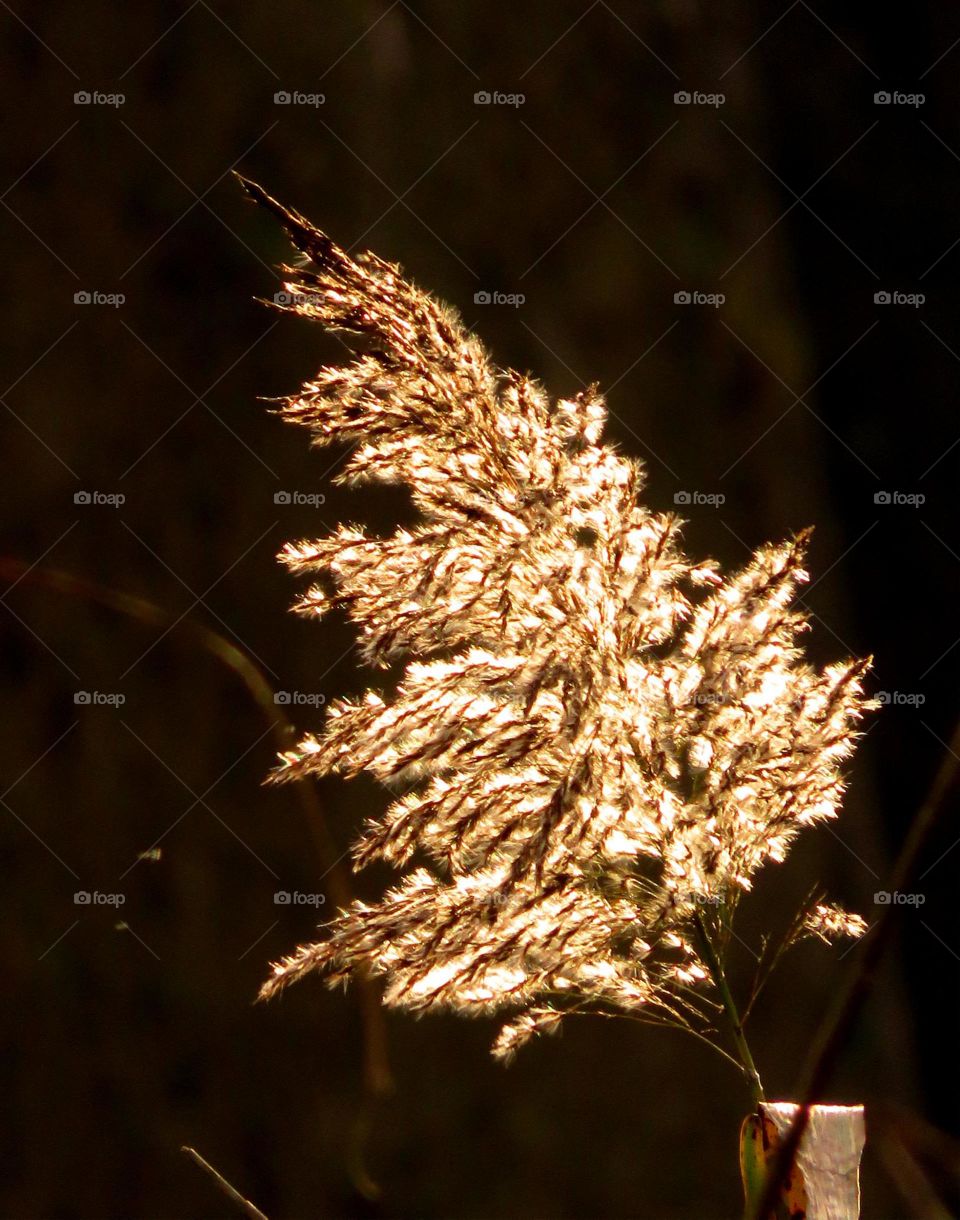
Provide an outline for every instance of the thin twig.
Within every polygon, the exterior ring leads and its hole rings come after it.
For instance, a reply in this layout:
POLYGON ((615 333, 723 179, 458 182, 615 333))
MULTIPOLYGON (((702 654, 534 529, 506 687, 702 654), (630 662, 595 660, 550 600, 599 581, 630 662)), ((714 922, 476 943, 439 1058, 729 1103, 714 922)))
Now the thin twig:
MULTIPOLYGON (((826 1087, 874 979, 877 966, 893 932, 895 904, 884 907, 865 943, 858 965, 826 1014, 808 1056, 796 1093, 800 1106, 787 1134, 781 1143, 756 1210, 746 1212, 748 1220, 760 1220, 771 1212, 792 1166, 809 1119, 809 1109, 826 1087)), ((889 884, 891 892, 904 892, 911 882, 923 852, 960 774, 960 725, 959 721, 926 798, 911 826, 893 869, 889 884)))
POLYGON ((215 1180, 225 1194, 240 1207, 251 1220, 269 1220, 251 1201, 245 1198, 213 1167, 194 1149, 188 1146, 182 1146, 180 1150, 190 1157, 215 1180))
MULTIPOLYGON (((0 577, 13 583, 17 581, 93 602, 140 622, 167 628, 175 627, 237 675, 270 724, 279 751, 287 750, 296 739, 295 728, 274 700, 274 691, 258 667, 245 652, 217 632, 189 618, 179 619, 146 599, 58 569, 33 568, 21 560, 0 555, 0 577)), ((393 1081, 388 1059, 385 1023, 378 986, 368 975, 358 974, 363 1053, 364 1113, 358 1130, 365 1130, 378 1101, 393 1091, 393 1081)), ((330 896, 338 907, 347 907, 353 899, 353 891, 341 851, 330 832, 313 784, 300 782, 295 788, 308 829, 317 850, 330 896)), ((369 1175, 364 1171, 355 1182, 364 1194, 369 1192, 369 1175)), ((351 1163, 359 1164, 359 1154, 353 1153, 351 1163)))
POLYGON ((678 1021, 671 1021, 667 1019, 649 1018, 642 1018, 631 1014, 585 1013, 580 1015, 598 1015, 630 1020, 636 1023, 670 1029, 675 1029, 688 1034, 712 1049, 731 1065, 739 1072, 743 1073, 743 1066, 738 1060, 705 1034, 688 1024, 678 1021))
POLYGON ((779 939, 765 938, 748 1000, 742 1012, 742 1024, 746 1025, 756 1002, 783 956, 800 940, 807 916, 824 897, 818 884, 811 887, 782 935, 779 939))

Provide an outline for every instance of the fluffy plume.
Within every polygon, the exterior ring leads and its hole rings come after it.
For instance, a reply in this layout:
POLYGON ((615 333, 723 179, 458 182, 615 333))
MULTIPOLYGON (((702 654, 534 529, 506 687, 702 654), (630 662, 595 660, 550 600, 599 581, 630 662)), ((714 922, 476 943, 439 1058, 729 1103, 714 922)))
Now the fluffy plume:
MULTIPOLYGON (((386 1003, 417 1010, 445 1007, 462 1013, 514 1010, 494 1049, 504 1059, 532 1034, 555 1027, 565 1012, 597 1009, 689 1023, 710 1003, 712 980, 698 940, 705 912, 730 911, 763 864, 782 861, 799 830, 835 816, 843 785, 837 766, 851 753, 866 661, 843 662, 819 672, 803 661, 796 640, 806 621, 793 607, 807 535, 759 549, 743 569, 723 578, 713 561, 693 563, 679 547, 680 519, 641 506, 642 467, 600 440, 606 411, 596 388, 556 402, 531 378, 497 369, 457 316, 371 252, 352 257, 304 219, 247 182, 248 191, 278 217, 306 261, 287 273, 282 307, 341 333, 359 352, 346 367, 324 368, 281 408, 285 419, 309 428, 316 444, 348 441, 356 445, 339 481, 384 480, 408 485, 421 521, 384 539, 350 525, 321 540, 290 543, 280 557, 291 569, 317 578, 295 607, 307 616, 343 606, 359 630, 364 659, 372 665, 406 662, 396 693, 333 702, 322 730, 283 756, 275 781, 368 771, 400 794, 382 818, 367 825, 354 848, 358 866, 380 857, 408 872, 377 905, 357 902, 334 918, 324 937, 275 966, 264 996, 317 969, 333 984, 366 967, 384 978, 386 1003)), ((815 935, 858 934, 863 925, 829 907, 818 907, 807 930, 815 935)))

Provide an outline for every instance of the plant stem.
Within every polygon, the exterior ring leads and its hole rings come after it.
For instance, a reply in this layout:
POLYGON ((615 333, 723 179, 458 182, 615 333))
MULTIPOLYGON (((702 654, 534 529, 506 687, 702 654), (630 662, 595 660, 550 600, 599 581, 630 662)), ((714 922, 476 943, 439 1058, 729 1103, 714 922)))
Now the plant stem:
MULTIPOLYGON (((878 965, 893 935, 897 908, 892 904, 882 908, 860 955, 857 968, 835 995, 808 1054, 808 1060, 794 1093, 799 1105, 795 1118, 782 1142, 768 1176, 763 1197, 755 1208, 747 1211, 748 1220, 757 1220, 767 1215, 791 1169, 810 1117, 811 1107, 829 1083, 839 1057, 846 1045, 875 978, 878 965)), ((906 892, 912 883, 923 854, 943 815, 956 809, 955 793, 960 781, 960 727, 957 723, 929 792, 911 825, 887 884, 890 891, 906 892)))
MULTIPOLYGON (((62 570, 41 568, 18 559, 0 555, 0 579, 11 582, 4 595, 21 582, 98 604, 141 623, 165 628, 164 635, 176 628, 236 674, 247 689, 273 731, 278 750, 287 750, 296 738, 294 728, 275 701, 273 689, 257 665, 244 651, 215 631, 190 617, 176 616, 144 598, 62 570)), ((358 1138, 365 1138, 378 1106, 394 1089, 388 1057, 386 1031, 378 984, 366 972, 357 976, 362 1030, 364 1096, 356 1130, 358 1138)), ((347 867, 343 863, 344 854, 328 829, 313 783, 299 783, 294 786, 320 858, 330 896, 339 908, 348 906, 354 897, 347 867)), ((374 1197, 376 1188, 362 1163, 364 1148, 355 1142, 350 1159, 354 1184, 364 1197, 374 1197)), ((215 1172, 191 1149, 184 1150, 216 1176, 215 1172)))
POLYGON ((765 1099, 761 1081, 746 1039, 738 1009, 728 984, 723 966, 701 912, 697 910, 695 918, 705 960, 720 997, 729 1023, 731 1035, 739 1057, 740 1064, 749 1084, 753 1105, 756 1110, 765 1099))
POLYGON ((210 1174, 227 1196, 240 1207, 251 1220, 267 1220, 267 1218, 252 1202, 245 1198, 211 1165, 194 1149, 188 1146, 182 1146, 181 1150, 203 1169, 210 1174))

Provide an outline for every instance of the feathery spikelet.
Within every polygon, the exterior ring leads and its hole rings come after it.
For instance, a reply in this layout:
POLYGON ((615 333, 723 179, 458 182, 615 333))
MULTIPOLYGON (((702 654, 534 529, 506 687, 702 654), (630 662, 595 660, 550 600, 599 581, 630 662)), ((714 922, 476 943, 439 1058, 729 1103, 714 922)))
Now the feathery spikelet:
MULTIPOLYGON (((697 1014, 696 990, 711 995, 695 932, 702 903, 734 905, 764 862, 782 860, 800 829, 835 816, 843 785, 837 766, 851 753, 866 661, 845 662, 818 672, 803 661, 796 640, 806 621, 790 604, 801 581, 806 535, 759 549, 744 569, 722 579, 714 562, 694 563, 679 548, 680 519, 641 506, 642 467, 600 441, 606 409, 595 387, 556 403, 528 377, 496 369, 459 318, 370 252, 351 257, 324 234, 247 181, 250 194, 279 218, 307 262, 287 272, 285 308, 354 339, 363 352, 344 368, 324 368, 283 406, 282 416, 311 430, 316 444, 349 440, 357 445, 339 481, 381 480, 406 483, 422 519, 385 539, 345 525, 327 539, 288 544, 280 557, 292 571, 320 577, 295 607, 308 616, 343 606, 359 629, 364 659, 372 665, 407 662, 397 693, 333 702, 322 732, 283 755, 275 781, 366 771, 405 790, 380 820, 367 824, 355 848, 357 866, 379 857, 401 867, 425 860, 375 906, 357 902, 333 919, 326 937, 275 966, 263 996, 316 969, 336 984, 363 966, 384 977, 386 1003, 417 1010, 516 1011, 494 1047, 505 1060, 534 1033, 555 1027, 566 1010, 600 1007, 685 1023, 697 1014)), ((863 922, 820 905, 804 930, 812 935, 860 934, 863 922)))

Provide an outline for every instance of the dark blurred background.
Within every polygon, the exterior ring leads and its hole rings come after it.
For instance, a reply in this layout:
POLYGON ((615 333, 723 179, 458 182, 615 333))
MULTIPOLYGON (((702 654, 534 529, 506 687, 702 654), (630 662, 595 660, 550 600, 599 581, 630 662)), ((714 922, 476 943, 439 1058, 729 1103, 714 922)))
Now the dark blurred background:
MULTIPOLYGON (((808 648, 818 663, 872 652, 885 709, 869 718, 841 821, 815 833, 758 887, 743 933, 753 948, 814 879, 873 922, 891 862, 942 758, 958 712, 960 385, 960 16, 948 6, 825 5, 584 0, 513 6, 372 0, 351 3, 9 3, 2 7, 4 123, 0 239, 4 282, 2 694, 0 842, 5 891, 0 1213, 18 1217, 184 1217, 240 1214, 179 1148, 191 1144, 271 1217, 711 1217, 737 1214, 736 1130, 749 1096, 727 1064, 682 1035, 617 1021, 577 1020, 503 1070, 487 1054, 496 1023, 386 1016, 394 1093, 374 1107, 364 1097, 361 1005, 310 980, 268 1007, 251 1004, 270 962, 314 934, 316 907, 274 903, 276 891, 332 894, 329 852, 305 820, 295 789, 261 788, 275 752, 270 713, 197 634, 205 626, 248 654, 301 730, 321 723, 320 700, 367 686, 342 619, 312 625, 287 613, 297 587, 273 560, 283 540, 323 534, 345 518, 385 531, 409 509, 394 488, 349 492, 332 485, 341 452, 310 453, 303 432, 281 426, 257 396, 284 394, 343 349, 310 325, 263 309, 288 248, 272 219, 247 204, 229 170, 239 168, 351 247, 370 246, 459 309, 501 363, 532 371, 558 394, 597 379, 608 393, 611 440, 648 463, 648 503, 686 515, 689 550, 739 565, 757 545, 813 523, 808 648), (74 901, 82 893, 122 896, 123 906, 74 901)), ((897 935, 829 1096, 870 1107, 864 1216, 934 1215, 931 1191, 956 1202, 957 819, 951 816, 925 856, 915 888, 926 901, 897 913, 897 935)), ((753 1020, 754 1047, 771 1095, 789 1097, 814 1028, 858 952, 809 946, 786 966, 753 1020)), ((324 820, 340 854, 384 797, 368 784, 321 784, 324 820)), ((375 896, 386 876, 358 878, 357 892, 375 896)))

